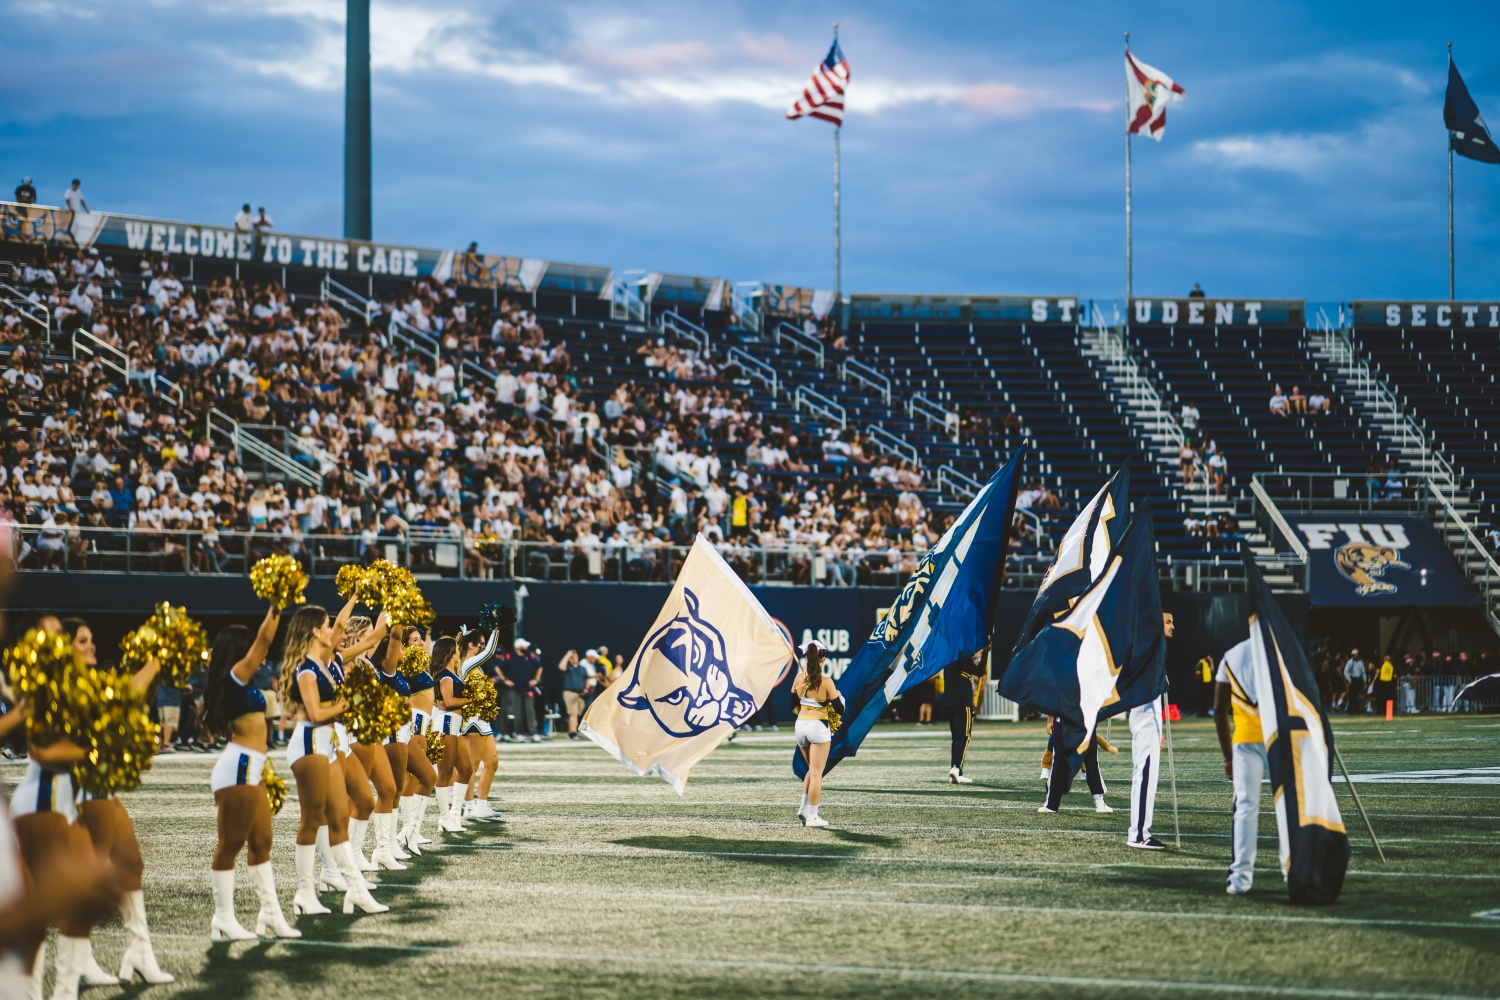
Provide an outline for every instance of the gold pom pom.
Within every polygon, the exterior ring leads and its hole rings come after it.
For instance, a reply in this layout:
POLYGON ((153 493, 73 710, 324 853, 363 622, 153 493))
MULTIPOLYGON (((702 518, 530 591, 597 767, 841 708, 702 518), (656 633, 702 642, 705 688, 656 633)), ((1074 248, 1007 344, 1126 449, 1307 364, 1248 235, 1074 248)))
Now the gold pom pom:
POLYGON ((255 595, 282 610, 292 604, 305 603, 304 591, 309 579, 295 558, 285 555, 273 555, 260 560, 251 568, 250 576, 255 595))
POLYGON ((412 678, 426 671, 429 665, 429 655, 421 644, 415 644, 405 648, 398 662, 397 668, 399 673, 408 678, 412 678))
POLYGON ((270 804, 270 811, 273 816, 279 814, 286 800, 288 793, 287 783, 276 772, 268 755, 262 773, 262 783, 266 790, 270 804))
POLYGON ((159 662, 163 682, 173 687, 185 687, 194 671, 205 668, 210 654, 207 632, 202 625, 190 617, 184 607, 174 607, 164 602, 157 605, 153 614, 142 626, 127 634, 121 643, 121 669, 127 673, 135 673, 154 655, 159 662))
POLYGON ((463 685, 463 696, 468 700, 461 710, 464 720, 477 719, 486 722, 493 720, 498 713, 498 692, 492 679, 476 672, 463 685))
POLYGON ((409 569, 395 565, 381 558, 366 567, 346 566, 339 570, 336 581, 339 592, 346 600, 353 595, 362 603, 385 610, 393 628, 429 625, 435 618, 435 611, 422 596, 414 576, 409 569))
POLYGON ((340 596, 347 600, 356 595, 367 574, 366 568, 357 564, 348 564, 341 567, 337 572, 335 581, 337 590, 340 596))
POLYGON ((37 692, 46 688, 51 679, 83 662, 75 651, 71 639, 67 634, 31 629, 19 641, 5 651, 4 660, 8 678, 18 698, 31 700, 37 692))
POLYGON ((441 762, 444 755, 444 736, 436 730, 430 718, 427 723, 426 744, 426 757, 431 764, 436 765, 441 762))
POLYGON ((409 716, 409 707, 405 700, 393 689, 379 682, 373 667, 367 660, 359 659, 348 667, 344 682, 337 687, 337 696, 347 704, 340 718, 345 725, 352 740, 367 746, 379 745, 396 733, 409 716))
POLYGON ((144 692, 135 686, 128 677, 85 668, 90 676, 81 676, 74 690, 88 705, 82 732, 72 738, 85 749, 86 758, 73 767, 74 780, 85 792, 97 796, 114 795, 135 790, 140 786, 144 772, 150 765, 159 737, 159 727, 151 722, 144 692))

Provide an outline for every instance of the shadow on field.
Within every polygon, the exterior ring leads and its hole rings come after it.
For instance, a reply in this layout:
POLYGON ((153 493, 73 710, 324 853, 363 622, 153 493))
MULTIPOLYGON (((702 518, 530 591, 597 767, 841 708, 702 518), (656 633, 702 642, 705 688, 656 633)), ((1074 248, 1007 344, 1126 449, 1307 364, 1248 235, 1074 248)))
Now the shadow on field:
POLYGON ((888 796, 894 793, 901 796, 934 797, 948 798, 959 796, 987 801, 1023 801, 1027 802, 1038 801, 1042 793, 1000 784, 976 780, 972 785, 957 786, 945 781, 939 787, 923 788, 875 788, 853 787, 836 789, 841 792, 852 792, 888 796))
MULTIPOLYGON (((175 991, 173 996, 190 1000, 238 1000, 264 996, 288 982, 294 986, 313 987, 351 983, 374 971, 411 957, 409 953, 380 944, 356 943, 350 939, 348 918, 331 916, 298 919, 305 938, 295 942, 264 941, 231 955, 229 942, 210 944, 209 958, 188 988, 175 991), (294 956, 269 957, 271 948, 291 945, 294 956)), ((456 946, 452 941, 431 942, 434 950, 456 946)))
POLYGON ((803 841, 775 841, 755 839, 725 839, 696 836, 642 836, 613 841, 623 846, 678 853, 720 855, 733 860, 787 868, 805 867, 809 864, 833 866, 857 859, 844 845, 810 843, 803 841))
POLYGON ((901 847, 905 842, 901 838, 871 833, 860 833, 832 827, 828 832, 836 839, 842 842, 888 848, 901 847))

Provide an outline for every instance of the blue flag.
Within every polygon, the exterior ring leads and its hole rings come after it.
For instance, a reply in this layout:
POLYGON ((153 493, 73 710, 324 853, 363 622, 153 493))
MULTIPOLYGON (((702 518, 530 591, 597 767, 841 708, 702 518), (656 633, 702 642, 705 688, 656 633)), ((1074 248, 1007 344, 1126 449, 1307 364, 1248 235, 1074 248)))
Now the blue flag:
POLYGON ((1127 515, 1131 469, 1128 459, 1079 513, 1065 534, 1013 648, 1012 656, 1069 608, 1106 568, 1109 554, 1123 536, 1129 519, 1127 515))
POLYGON ((1247 547, 1244 558, 1250 601, 1250 666, 1259 707, 1259 716, 1275 798, 1281 865, 1293 904, 1331 905, 1340 895, 1351 853, 1348 837, 1332 785, 1333 731, 1321 702, 1315 678, 1300 642, 1265 583, 1247 547))
POLYGON ((999 689, 1004 697, 1062 721, 1065 734, 1059 748, 1085 750, 1098 720, 1148 703, 1166 690, 1165 647, 1150 500, 1138 509, 1118 546, 1110 554, 1104 571, 1064 614, 1013 655, 999 689))
MULTIPOLYGON (((933 677, 947 665, 972 656, 989 645, 995 597, 1000 584, 1025 446, 983 487, 936 545, 924 556, 915 573, 836 682, 846 704, 841 728, 834 734, 825 773, 840 760, 855 754, 866 734, 900 693, 933 677)), ((793 767, 800 778, 808 768, 800 752, 793 751, 793 767)))
POLYGON ((1476 104, 1470 95, 1450 55, 1449 62, 1449 74, 1444 111, 1444 120, 1450 134, 1450 146, 1453 151, 1464 157, 1488 163, 1500 163, 1500 154, 1476 104))

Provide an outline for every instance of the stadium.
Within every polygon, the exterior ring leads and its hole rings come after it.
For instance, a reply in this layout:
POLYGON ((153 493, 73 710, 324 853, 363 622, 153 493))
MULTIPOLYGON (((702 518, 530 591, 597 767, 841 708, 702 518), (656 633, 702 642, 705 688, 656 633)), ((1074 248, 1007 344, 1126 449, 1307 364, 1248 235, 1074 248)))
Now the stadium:
MULTIPOLYGON (((373 240, 370 0, 349 0, 345 19, 343 232, 284 232, 248 203, 234 219, 188 218, 165 196, 151 215, 89 209, 77 181, 27 177, 0 207, 0 518, 6 658, 1 776, 12 809, 0 855, 0 990, 7 996, 391 996, 491 988, 515 996, 777 997, 1133 994, 1467 999, 1500 993, 1499 751, 1500 667, 1500 300, 1454 296, 1452 157, 1500 163, 1474 97, 1448 61, 1449 223, 1447 298, 1162 295, 1131 261, 1131 140, 1158 138, 1184 87, 1126 49, 1126 294, 875 292, 845 291, 839 138, 860 86, 838 38, 785 95, 795 126, 833 132, 833 272, 790 284, 499 254, 487 242, 373 240)), ((0 156, 21 179, 21 149, 0 156)))

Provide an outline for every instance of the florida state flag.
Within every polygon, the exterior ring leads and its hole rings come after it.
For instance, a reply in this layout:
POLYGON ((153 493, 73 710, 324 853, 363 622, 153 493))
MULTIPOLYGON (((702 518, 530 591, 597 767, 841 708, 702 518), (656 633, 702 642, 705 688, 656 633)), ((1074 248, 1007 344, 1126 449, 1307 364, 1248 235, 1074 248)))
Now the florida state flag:
POLYGON ((1166 107, 1185 100, 1185 90, 1163 72, 1136 59, 1127 49, 1125 54, 1128 98, 1127 115, 1127 132, 1131 134, 1144 134, 1159 142, 1165 126, 1166 107))

